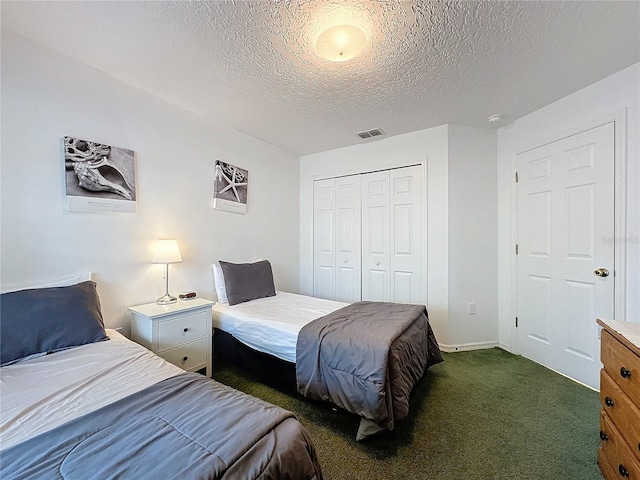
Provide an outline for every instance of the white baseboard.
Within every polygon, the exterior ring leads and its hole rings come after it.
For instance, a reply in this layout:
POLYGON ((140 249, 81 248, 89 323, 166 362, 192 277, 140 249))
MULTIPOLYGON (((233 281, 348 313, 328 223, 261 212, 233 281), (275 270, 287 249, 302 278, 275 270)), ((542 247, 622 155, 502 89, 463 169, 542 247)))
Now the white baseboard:
POLYGON ((492 342, 480 342, 461 344, 454 345, 450 345, 439 343, 440 348, 443 352, 452 353, 450 352, 469 351, 474 350, 494 348, 499 346, 497 340, 492 342))

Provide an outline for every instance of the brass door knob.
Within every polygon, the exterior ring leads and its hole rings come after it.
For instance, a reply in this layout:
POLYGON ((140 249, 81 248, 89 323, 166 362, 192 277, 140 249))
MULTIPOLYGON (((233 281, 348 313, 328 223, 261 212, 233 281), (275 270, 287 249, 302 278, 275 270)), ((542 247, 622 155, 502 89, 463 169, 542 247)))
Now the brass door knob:
POLYGON ((601 277, 606 277, 609 275, 609 271, 605 268, 600 268, 594 271, 594 275, 601 277))

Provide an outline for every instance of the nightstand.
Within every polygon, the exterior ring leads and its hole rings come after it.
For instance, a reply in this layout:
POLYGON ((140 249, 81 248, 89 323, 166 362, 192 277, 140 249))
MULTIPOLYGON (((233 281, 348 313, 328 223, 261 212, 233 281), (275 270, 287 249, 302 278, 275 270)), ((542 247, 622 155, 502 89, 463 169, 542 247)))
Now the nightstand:
POLYGON ((168 305, 160 305, 152 303, 127 308, 132 312, 131 332, 132 340, 147 348, 164 359, 188 371, 197 371, 205 368, 207 378, 212 376, 212 306, 215 302, 205 299, 197 298, 192 300, 178 302, 168 305))

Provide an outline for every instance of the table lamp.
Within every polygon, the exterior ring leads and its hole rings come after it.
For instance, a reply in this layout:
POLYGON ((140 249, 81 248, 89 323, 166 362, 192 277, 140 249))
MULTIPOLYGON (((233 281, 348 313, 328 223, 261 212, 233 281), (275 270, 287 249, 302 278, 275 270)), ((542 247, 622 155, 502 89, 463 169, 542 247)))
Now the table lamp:
POLYGON ((182 259, 177 241, 176 239, 159 239, 153 257, 152 263, 161 264, 165 264, 165 295, 159 298, 156 303, 160 305, 168 305, 176 302, 177 298, 170 295, 168 291, 168 265, 171 263, 177 263, 182 262, 182 259))

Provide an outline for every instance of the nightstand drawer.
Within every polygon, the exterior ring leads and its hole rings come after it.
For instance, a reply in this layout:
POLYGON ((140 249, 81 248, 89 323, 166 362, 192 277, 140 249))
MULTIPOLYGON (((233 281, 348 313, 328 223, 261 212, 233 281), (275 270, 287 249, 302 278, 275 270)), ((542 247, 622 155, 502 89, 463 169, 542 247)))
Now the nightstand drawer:
POLYGON ((169 349, 159 353, 159 355, 171 363, 185 370, 190 370, 195 367, 207 363, 207 336, 199 340, 179 346, 175 348, 169 349))
POLYGON ((207 336, 206 328, 208 323, 205 312, 198 312, 183 314, 175 318, 171 318, 166 320, 161 320, 158 324, 158 350, 161 352, 166 349, 174 347, 181 344, 190 342, 198 338, 207 336))

